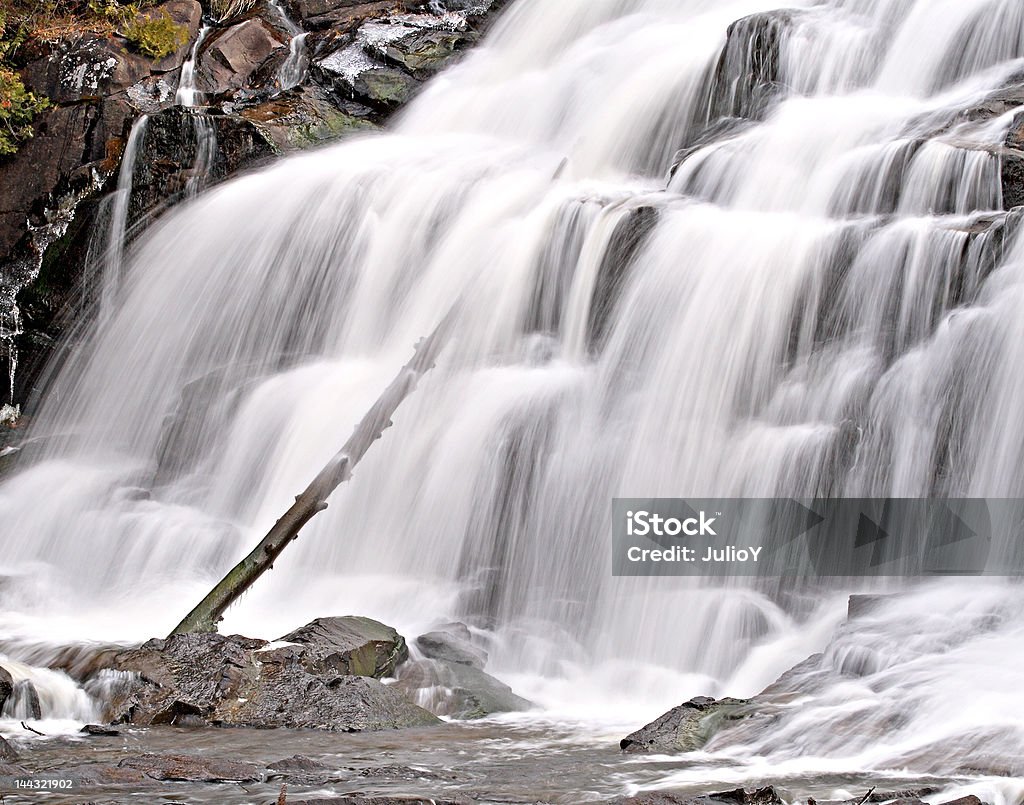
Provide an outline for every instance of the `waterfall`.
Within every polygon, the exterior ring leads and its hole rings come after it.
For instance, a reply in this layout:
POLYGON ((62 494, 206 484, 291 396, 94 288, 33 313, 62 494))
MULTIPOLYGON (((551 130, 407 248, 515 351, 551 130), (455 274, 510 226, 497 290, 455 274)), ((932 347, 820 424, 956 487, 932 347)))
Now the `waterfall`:
MULTIPOLYGON (((196 155, 186 187, 186 196, 191 197, 195 195, 203 188, 217 152, 217 133, 214 126, 205 114, 196 110, 192 115, 193 124, 196 141, 196 155)), ((197 87, 196 68, 203 44, 213 30, 212 26, 207 25, 202 28, 188 56, 182 65, 179 83, 175 98, 175 103, 188 109, 194 109, 202 103, 204 97, 197 87)))
POLYGON ((127 243, 129 220, 136 165, 140 149, 144 140, 149 116, 144 114, 135 121, 129 133, 122 157, 115 190, 105 201, 109 223, 106 235, 106 252, 102 260, 102 287, 100 307, 101 315, 110 312, 123 277, 125 248, 127 243))
POLYGON ((789 710, 764 734, 734 736, 716 750, 809 770, 860 722, 871 727, 845 760, 859 768, 956 775, 979 753, 993 773, 1024 774, 1020 664, 1024 590, 998 579, 886 585, 907 592, 866 625, 843 627, 844 593, 764 579, 715 587, 666 578, 611 578, 609 548, 611 497, 1020 496, 1024 493, 1024 317, 1024 243, 1015 236, 1021 214, 1003 211, 1000 150, 1020 107, 987 102, 1024 72, 1024 12, 1018 0, 518 0, 507 10, 483 46, 431 84, 390 132, 302 155, 213 190, 160 221, 140 240, 116 306, 54 380, 33 427, 56 437, 48 456, 0 484, 0 545, 18 615, 0 621, 9 639, 143 638, 166 632, 287 508, 457 296, 469 297, 453 344, 343 490, 228 617, 224 630, 273 638, 317 615, 359 613, 382 619, 410 634, 455 617, 492 634, 491 666, 552 712, 576 718, 625 713, 638 724, 692 695, 751 695, 812 653, 823 651, 806 713, 789 710), (980 707, 940 719, 948 697, 965 697, 997 674, 980 707), (854 672, 846 659, 871 651, 878 657, 854 672))

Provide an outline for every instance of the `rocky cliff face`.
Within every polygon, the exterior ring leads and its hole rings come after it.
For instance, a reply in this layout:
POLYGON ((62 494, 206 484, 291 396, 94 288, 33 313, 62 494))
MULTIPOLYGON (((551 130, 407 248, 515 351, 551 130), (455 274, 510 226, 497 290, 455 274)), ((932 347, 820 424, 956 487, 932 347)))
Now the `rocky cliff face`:
POLYGON ((50 100, 51 107, 34 120, 34 135, 13 156, 0 158, 0 404, 28 402, 39 388, 41 372, 70 322, 78 322, 94 297, 111 253, 121 251, 120 232, 136 235, 150 218, 214 183, 298 149, 378 128, 431 77, 476 43, 503 2, 483 0, 259 0, 240 15, 217 21, 218 4, 193 0, 168 0, 147 13, 166 14, 188 33, 174 53, 154 60, 134 51, 126 38, 83 33, 47 43, 29 43, 19 51, 19 73, 28 89, 50 100), (114 193, 120 189, 122 206, 118 211, 114 193))

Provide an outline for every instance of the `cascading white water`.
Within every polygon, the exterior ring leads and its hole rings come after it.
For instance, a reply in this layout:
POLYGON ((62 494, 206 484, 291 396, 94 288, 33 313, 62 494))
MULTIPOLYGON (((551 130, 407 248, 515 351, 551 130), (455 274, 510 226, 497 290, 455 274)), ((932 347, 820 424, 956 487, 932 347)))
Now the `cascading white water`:
MULTIPOLYGON (((164 221, 137 246, 118 307, 56 380, 36 421, 36 430, 62 436, 48 458, 0 485, 0 540, 11 581, 1 624, 10 639, 142 638, 165 632, 265 530, 338 446, 414 345, 463 292, 472 298, 450 350, 326 510, 228 617, 225 630, 273 637, 316 615, 356 612, 394 623, 408 633, 455 616, 493 632, 493 666, 554 712, 641 722, 693 694, 749 695, 827 643, 842 615, 842 595, 785 594, 785 584, 706 588, 671 579, 612 579, 607 544, 612 496, 1020 496, 1024 488, 1024 430, 1019 423, 1024 242, 1004 248, 998 150, 1014 114, 956 117, 1024 71, 1024 14, 1017 0, 841 0, 788 3, 766 0, 521 0, 507 11, 488 44, 431 84, 391 133, 306 155, 215 190, 164 221)), ((978 581, 967 588, 941 583, 904 603, 895 602, 876 628, 841 632, 812 718, 794 710, 763 735, 744 736, 739 745, 810 770, 834 748, 845 682, 839 650, 886 641, 899 650, 857 693, 888 727, 841 757, 865 768, 954 775, 982 742, 989 767, 1020 776, 1024 730, 989 707, 959 714, 962 731, 897 716, 908 707, 937 708, 950 691, 973 691, 998 662, 1019 664, 1024 593, 1017 585, 978 581), (948 642, 970 601, 991 616, 984 638, 948 642)), ((988 689, 1007 713, 1024 708, 1024 686, 1011 682, 988 689)))
MULTIPOLYGON (((194 113, 192 117, 194 135, 196 140, 195 157, 191 171, 191 175, 186 184, 186 195, 190 197, 196 195, 208 181, 208 172, 216 155, 217 145, 217 133, 211 121, 203 113, 194 113)), ((176 104, 191 110, 203 103, 203 94, 198 88, 196 74, 197 63, 204 43, 213 30, 212 26, 204 26, 200 31, 192 48, 182 67, 175 99, 176 104)))

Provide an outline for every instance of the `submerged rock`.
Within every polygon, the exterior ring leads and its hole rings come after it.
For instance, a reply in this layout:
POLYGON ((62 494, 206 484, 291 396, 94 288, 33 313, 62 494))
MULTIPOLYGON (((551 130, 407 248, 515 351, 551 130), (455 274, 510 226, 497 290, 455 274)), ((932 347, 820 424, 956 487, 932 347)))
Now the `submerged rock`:
POLYGON ((531 702, 519 696, 507 685, 483 670, 487 657, 486 652, 471 643, 471 633, 464 624, 456 623, 418 637, 414 643, 425 658, 405 663, 398 671, 398 684, 410 696, 438 715, 461 719, 476 719, 497 713, 524 711, 534 707, 531 702))
POLYGON ((726 721, 742 719, 750 714, 750 701, 731 698, 718 700, 708 697, 696 697, 673 709, 620 741, 620 750, 629 753, 670 753, 695 751, 703 746, 726 721))
POLYGON ((118 768, 139 771, 151 779, 163 781, 203 782, 213 783, 230 782, 254 782, 260 780, 262 775, 260 767, 255 764, 182 754, 146 754, 138 756, 125 758, 118 763, 118 768))
MULTIPOLYGON (((391 650, 380 654, 371 639, 354 648, 351 641, 343 646, 338 638, 314 640, 309 644, 275 646, 262 640, 214 634, 187 634, 150 642, 118 655, 113 662, 117 671, 128 672, 112 695, 110 721, 146 725, 161 724, 307 728, 355 732, 428 726, 440 723, 438 719, 376 679, 347 673, 354 670, 382 673, 390 659, 401 655, 399 640, 391 638, 391 650)), ((319 621, 305 627, 307 635, 320 636, 319 621)))
POLYGON ((471 632, 464 624, 456 623, 444 629, 440 629, 417 637, 414 643, 425 658, 484 669, 487 659, 487 652, 471 643, 471 632))
POLYGON ((750 791, 741 788, 728 791, 699 795, 686 795, 663 791, 644 792, 634 796, 614 800, 612 805, 783 805, 783 801, 774 787, 770 786, 750 791))

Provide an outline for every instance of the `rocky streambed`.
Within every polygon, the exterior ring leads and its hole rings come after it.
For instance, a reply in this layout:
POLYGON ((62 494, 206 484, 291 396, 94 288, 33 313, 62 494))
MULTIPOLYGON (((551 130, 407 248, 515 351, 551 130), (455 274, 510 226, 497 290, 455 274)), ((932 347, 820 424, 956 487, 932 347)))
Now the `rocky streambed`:
MULTIPOLYGON (((586 724, 555 720, 488 672, 487 635, 459 623, 444 623, 409 642, 393 628, 367 617, 321 617, 273 641, 215 634, 184 634, 132 647, 81 645, 55 650, 5 648, 22 659, 0 673, 0 697, 7 740, 0 739, 0 782, 8 802, 35 801, 115 803, 132 801, 226 803, 548 803, 615 802, 624 805, 779 805, 804 801, 816 805, 859 805, 894 802, 900 805, 982 805, 982 799, 964 793, 965 785, 1015 775, 1016 769, 980 769, 975 755, 954 776, 897 771, 812 771, 814 764, 768 770, 758 758, 729 751, 755 735, 771 734, 782 711, 813 691, 831 671, 820 655, 809 657, 756 697, 746 699, 695 697, 627 735, 611 722, 586 724), (72 734, 44 735, 53 697, 36 689, 27 668, 42 665, 75 681, 97 705, 95 722, 72 734)), ((882 599, 855 595, 850 604, 850 621, 869 615, 882 599)))

